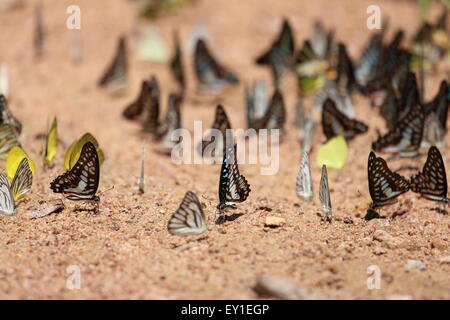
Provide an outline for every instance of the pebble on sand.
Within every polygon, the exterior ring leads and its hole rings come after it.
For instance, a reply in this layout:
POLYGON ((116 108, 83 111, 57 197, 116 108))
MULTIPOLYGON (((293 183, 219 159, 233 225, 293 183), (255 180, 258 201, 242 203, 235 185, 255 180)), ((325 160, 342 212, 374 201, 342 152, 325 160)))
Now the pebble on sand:
POLYGON ((329 298, 321 293, 315 290, 313 290, 307 287, 301 286, 296 283, 291 279, 268 276, 261 276, 256 279, 256 283, 253 289, 258 295, 263 296, 268 296, 280 299, 287 300, 326 300, 329 298))
POLYGON ((269 217, 266 217, 264 225, 267 227, 271 227, 273 228, 283 226, 286 222, 287 221, 283 218, 279 217, 267 216, 269 217))
POLYGON ((419 269, 421 271, 427 270, 424 264, 421 261, 417 260, 408 260, 406 266, 405 264, 405 269, 407 270, 411 270, 415 268, 419 269))

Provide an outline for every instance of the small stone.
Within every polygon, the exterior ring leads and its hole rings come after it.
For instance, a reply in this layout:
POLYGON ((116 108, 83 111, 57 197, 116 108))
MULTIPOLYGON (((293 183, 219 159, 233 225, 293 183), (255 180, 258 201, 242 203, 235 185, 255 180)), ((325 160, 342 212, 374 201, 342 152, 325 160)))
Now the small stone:
POLYGON ((352 224, 354 223, 352 218, 348 216, 344 218, 343 222, 346 224, 352 224))
POLYGON ((373 251, 374 254, 377 255, 382 255, 386 253, 387 252, 386 249, 378 245, 378 246, 375 247, 373 251))
POLYGON ((432 248, 435 248, 441 251, 444 251, 447 247, 448 249, 448 244, 446 244, 446 242, 438 238, 436 238, 432 240, 431 245, 432 248))
POLYGON ((417 260, 408 260, 406 266, 405 264, 405 269, 407 270, 411 270, 415 268, 419 269, 421 271, 427 270, 424 264, 421 261, 417 260))
POLYGON ((392 294, 387 297, 387 300, 412 300, 412 297, 409 295, 396 294, 392 294))
POLYGON ((279 217, 268 216, 265 220, 265 226, 274 228, 282 226, 286 223, 286 220, 283 218, 279 217))
POLYGON ((328 297, 317 291, 307 287, 301 286, 296 283, 291 279, 268 276, 261 276, 256 279, 256 283, 253 289, 258 295, 264 296, 268 296, 280 299, 287 300, 324 300, 328 299, 328 297))
POLYGON ((391 239, 391 235, 389 235, 386 231, 382 230, 376 230, 373 234, 373 239, 378 241, 381 242, 385 242, 391 239))

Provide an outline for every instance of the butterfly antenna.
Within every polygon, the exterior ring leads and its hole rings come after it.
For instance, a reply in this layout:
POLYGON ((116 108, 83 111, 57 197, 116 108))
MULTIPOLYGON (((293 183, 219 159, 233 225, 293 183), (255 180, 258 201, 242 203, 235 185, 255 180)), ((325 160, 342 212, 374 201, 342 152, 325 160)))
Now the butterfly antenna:
POLYGON ((114 185, 110 187, 109 188, 99 192, 99 193, 97 194, 102 195, 107 192, 113 189, 114 189, 114 185))
POLYGON ((141 163, 141 168, 140 177, 138 181, 139 192, 142 194, 145 192, 145 180, 144 169, 145 157, 145 153, 146 149, 145 146, 146 141, 144 140, 142 148, 141 163))

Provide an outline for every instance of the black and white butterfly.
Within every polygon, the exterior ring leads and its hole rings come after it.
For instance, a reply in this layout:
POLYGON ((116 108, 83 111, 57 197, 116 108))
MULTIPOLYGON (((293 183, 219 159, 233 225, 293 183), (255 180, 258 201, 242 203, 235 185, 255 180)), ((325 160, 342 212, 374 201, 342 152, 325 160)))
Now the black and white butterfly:
POLYGON ((200 154, 205 156, 209 155, 213 156, 217 153, 214 152, 219 148, 225 149, 226 143, 227 134, 227 130, 231 129, 231 124, 223 106, 219 104, 216 108, 215 117, 214 122, 211 129, 220 131, 222 137, 218 137, 214 131, 204 137, 198 146, 198 150, 200 154), (217 140, 221 138, 221 141, 217 140))
POLYGON ((372 143, 372 149, 376 151, 400 153, 404 157, 416 155, 422 141, 425 118, 422 105, 420 103, 416 103, 411 109, 408 114, 399 121, 393 130, 388 131, 388 133, 383 136, 379 137, 376 141, 372 143))
POLYGON ((441 126, 446 133, 447 129, 447 120, 448 110, 450 103, 450 87, 445 80, 441 82, 440 88, 437 94, 433 100, 423 106, 425 114, 428 116, 429 114, 434 112, 437 116, 440 122, 441 126))
POLYGON ((420 193, 423 197, 427 199, 446 203, 450 202, 450 199, 447 198, 447 181, 444 163, 442 156, 438 148, 434 146, 431 146, 428 152, 428 156, 422 171, 410 178, 410 187, 412 192, 420 193))
POLYGON ((354 138, 358 134, 365 133, 368 128, 365 124, 359 121, 349 118, 337 109, 336 105, 332 99, 326 99, 323 105, 322 114, 322 125, 323 131, 328 140, 332 138, 332 137, 340 135, 349 140, 354 138))
POLYGON ((217 207, 221 212, 225 211, 229 208, 234 209, 237 207, 232 202, 242 202, 246 200, 251 190, 249 184, 244 176, 239 173, 236 155, 236 145, 230 145, 227 146, 224 156, 220 174, 219 187, 219 204, 217 207))
POLYGON ((208 228, 202 206, 198 198, 194 192, 188 191, 185 195, 180 205, 170 218, 168 224, 168 229, 169 233, 176 235, 198 235, 204 233, 208 228))
POLYGON ((240 81, 235 74, 221 66, 212 55, 203 39, 199 39, 196 44, 194 56, 194 64, 196 77, 199 85, 198 90, 199 93, 203 93, 211 91, 215 92, 220 91, 229 84, 236 84, 240 81))
POLYGON ((158 81, 153 75, 150 80, 144 80, 142 83, 140 92, 138 98, 133 102, 127 106, 123 112, 124 117, 130 120, 135 120, 142 124, 144 131, 154 134, 157 132, 159 123, 160 103, 160 91, 158 81))
POLYGON ((20 121, 15 118, 11 112, 11 111, 8 106, 6 97, 2 94, 0 94, 0 124, 9 124, 14 130, 16 134, 16 135, 20 135, 22 129, 22 125, 20 121))
POLYGON ((254 119, 251 123, 251 128, 256 130, 265 129, 279 129, 281 134, 282 134, 284 130, 284 126, 286 119, 286 110, 283 96, 281 92, 276 88, 272 97, 270 104, 262 118, 254 119))
POLYGON ((292 29, 288 21, 284 19, 281 31, 278 37, 272 44, 270 48, 263 54, 256 59, 256 63, 260 65, 267 65, 271 67, 274 83, 277 88, 281 82, 281 78, 286 71, 292 69, 293 65, 295 47, 293 33, 292 29))
POLYGON ((126 46, 126 42, 125 37, 120 37, 115 57, 114 58, 100 79, 98 83, 99 87, 109 86, 114 87, 121 86, 126 83, 128 75, 128 60, 126 46))
POLYGON ((100 173, 99 158, 95 146, 90 142, 86 142, 83 146, 78 160, 72 169, 57 177, 51 182, 50 187, 55 193, 63 193, 69 200, 90 200, 98 202, 100 199, 96 194, 98 188, 100 173))
POLYGON ((311 200, 314 194, 313 191, 313 187, 311 171, 309 164, 309 159, 308 152, 303 152, 299 170, 296 179, 296 193, 298 197, 304 200, 311 200))
POLYGON ((266 82, 263 80, 258 80, 251 88, 246 88, 245 93, 245 97, 247 109, 246 108, 247 114, 247 127, 252 129, 253 122, 255 119, 263 117, 267 110, 269 105, 266 82))
POLYGON ((154 137, 156 141, 162 141, 162 146, 166 151, 170 152, 174 146, 178 142, 172 140, 172 135, 174 131, 181 128, 181 116, 180 107, 182 98, 179 94, 170 93, 168 100, 168 108, 166 112, 165 117, 163 121, 159 123, 154 137))
POLYGON ((332 207, 330 193, 328 182, 328 178, 326 165, 322 165, 322 172, 320 181, 319 194, 319 198, 321 202, 323 210, 326 216, 327 220, 331 220, 332 211, 332 207))
POLYGON ((33 175, 27 158, 23 158, 20 163, 10 185, 6 176, 0 173, 0 213, 7 215, 12 215, 16 214, 16 203, 20 198, 31 190, 33 175))
POLYGON ((410 187, 409 181, 402 176, 394 172, 389 169, 385 160, 380 157, 376 157, 374 152, 371 150, 368 160, 368 179, 370 195, 372 199, 373 203, 371 207, 373 208, 394 203, 396 197, 408 191, 410 187))

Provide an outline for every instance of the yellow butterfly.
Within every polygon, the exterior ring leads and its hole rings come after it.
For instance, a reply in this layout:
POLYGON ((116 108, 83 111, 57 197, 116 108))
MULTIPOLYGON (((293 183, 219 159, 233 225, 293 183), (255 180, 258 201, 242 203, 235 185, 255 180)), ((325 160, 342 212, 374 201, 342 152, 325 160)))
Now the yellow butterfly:
POLYGON ((99 159, 100 166, 104 160, 104 155, 97 141, 93 135, 89 133, 85 133, 79 140, 77 140, 70 145, 65 155, 64 166, 65 170, 68 171, 73 168, 73 167, 77 162, 80 156, 82 148, 86 142, 91 142, 95 146, 99 159))
POLYGON ((9 152, 6 161, 6 170, 7 176, 10 180, 14 178, 17 172, 22 159, 26 158, 33 176, 34 176, 35 170, 35 165, 33 161, 27 154, 20 146, 14 146, 9 152))
POLYGON ((51 126, 46 138, 46 144, 44 152, 43 151, 44 165, 45 165, 49 166, 53 160, 56 155, 57 151, 58 143, 57 124, 57 120, 56 117, 55 117, 52 122, 51 126))
POLYGON ((332 138, 324 144, 319 147, 317 155, 317 163, 321 168, 324 164, 328 168, 338 169, 342 169, 346 163, 348 151, 346 140, 343 136, 337 136, 332 138))

